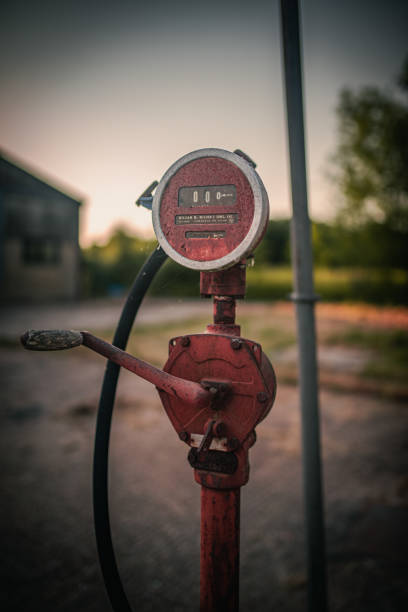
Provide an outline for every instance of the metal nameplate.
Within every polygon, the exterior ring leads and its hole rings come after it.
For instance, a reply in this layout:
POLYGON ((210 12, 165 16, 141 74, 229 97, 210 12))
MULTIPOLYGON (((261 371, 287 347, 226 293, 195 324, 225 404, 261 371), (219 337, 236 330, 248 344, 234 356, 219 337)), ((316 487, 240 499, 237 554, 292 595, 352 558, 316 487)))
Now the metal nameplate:
POLYGON ((210 450, 205 453, 201 453, 201 459, 198 458, 198 453, 196 448, 191 448, 188 455, 188 460, 191 466, 196 469, 227 474, 234 474, 238 466, 238 460, 236 456, 233 452, 222 452, 215 450, 210 450))
POLYGON ((238 213, 216 213, 212 214, 197 214, 175 215, 175 225, 183 225, 200 224, 204 225, 211 224, 236 224, 238 221, 238 213))

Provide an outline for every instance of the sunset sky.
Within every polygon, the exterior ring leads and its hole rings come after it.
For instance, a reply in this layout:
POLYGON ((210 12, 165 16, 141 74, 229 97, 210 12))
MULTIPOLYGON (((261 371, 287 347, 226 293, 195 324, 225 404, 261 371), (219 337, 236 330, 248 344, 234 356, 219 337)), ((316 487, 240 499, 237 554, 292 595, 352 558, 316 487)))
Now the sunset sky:
MULTIPOLYGON (((290 216, 290 206, 285 117, 283 101, 278 0, 247 0, 165 1, 41 0, 28 2, 3 0, 0 12, 0 76, 1 88, 0 149, 57 184, 86 198, 81 224, 81 244, 104 238, 113 224, 123 223, 140 232, 152 231, 150 213, 133 205, 135 198, 183 154, 202 147, 241 148, 256 161, 269 195, 272 216, 290 216)), ((326 176, 336 143, 335 109, 341 87, 357 88, 368 83, 391 88, 408 48, 408 1, 304 0, 301 4, 303 35, 305 95, 310 206, 313 217, 328 218, 336 206, 336 196, 326 176)))

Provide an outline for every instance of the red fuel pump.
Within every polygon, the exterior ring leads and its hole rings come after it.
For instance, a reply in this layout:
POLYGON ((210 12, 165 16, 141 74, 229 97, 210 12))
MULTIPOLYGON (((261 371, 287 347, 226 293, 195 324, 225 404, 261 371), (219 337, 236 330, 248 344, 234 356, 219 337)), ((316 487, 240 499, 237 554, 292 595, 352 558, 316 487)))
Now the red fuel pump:
POLYGON ((275 397, 276 381, 272 366, 258 343, 240 337, 240 327, 235 322, 235 299, 244 297, 246 261, 263 236, 269 217, 268 199, 261 180, 255 171, 253 162, 240 151, 232 153, 218 149, 203 149, 186 155, 171 166, 158 185, 152 202, 153 224, 161 247, 170 256, 183 265, 200 271, 200 292, 203 297, 213 297, 213 321, 202 334, 188 334, 169 340, 169 359, 161 370, 86 332, 58 330, 28 331, 21 337, 25 348, 33 350, 55 350, 71 348, 82 344, 108 358, 109 362, 125 368, 155 384, 167 414, 181 441, 189 446, 188 461, 194 469, 195 480, 201 485, 201 535, 200 612, 220 611, 237 612, 239 604, 239 550, 240 488, 249 480, 249 448, 256 442, 255 427, 269 413, 275 397))

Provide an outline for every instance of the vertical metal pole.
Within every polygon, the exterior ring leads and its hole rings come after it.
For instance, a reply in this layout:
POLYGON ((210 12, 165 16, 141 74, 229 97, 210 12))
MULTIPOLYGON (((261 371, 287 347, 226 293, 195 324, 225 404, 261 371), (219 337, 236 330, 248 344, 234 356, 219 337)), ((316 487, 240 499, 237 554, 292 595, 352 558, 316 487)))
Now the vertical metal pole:
MULTIPOLYGON (((6 292, 6 288, 4 283, 5 279, 5 251, 4 247, 5 243, 5 198, 3 198, 3 194, 0 188, 0 289, 4 295, 6 292)), ((0 156, 0 164, 1 162, 1 154, 0 156)))
POLYGON ((239 606, 239 547, 240 525, 240 489, 218 490, 201 486, 201 547, 200 570, 200 612, 238 612, 239 606))
POLYGON ((310 225, 308 211, 305 149, 304 136, 300 37, 298 0, 281 0, 282 39, 285 81, 293 213, 291 228, 292 257, 295 289, 292 298, 296 304, 296 311, 299 347, 299 369, 302 421, 302 444, 308 578, 308 612, 322 612, 327 610, 327 597, 323 501, 321 474, 320 441, 314 305, 316 298, 314 291, 310 225))

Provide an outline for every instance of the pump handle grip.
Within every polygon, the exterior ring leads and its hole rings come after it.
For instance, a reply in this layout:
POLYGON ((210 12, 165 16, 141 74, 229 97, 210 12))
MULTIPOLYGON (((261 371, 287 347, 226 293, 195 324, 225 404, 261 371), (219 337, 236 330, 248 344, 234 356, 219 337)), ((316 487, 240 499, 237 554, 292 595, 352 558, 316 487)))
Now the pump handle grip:
POLYGON ((24 347, 29 350, 40 351, 50 351, 70 349, 78 346, 83 343, 83 337, 81 331, 71 330, 63 330, 27 330, 21 337, 21 342, 24 347))

